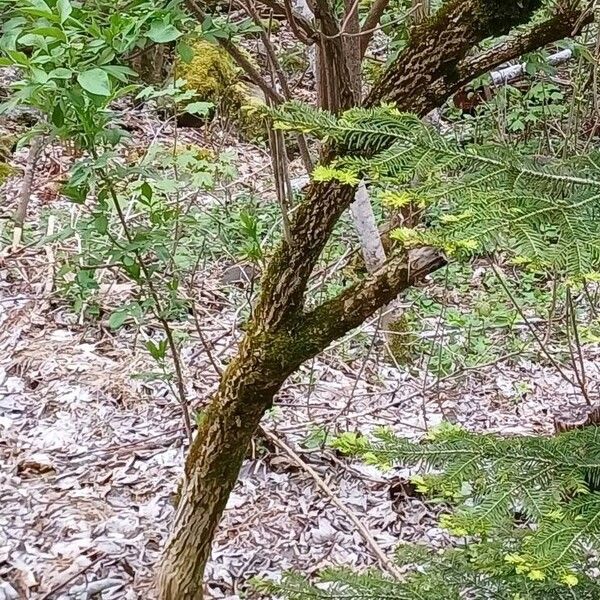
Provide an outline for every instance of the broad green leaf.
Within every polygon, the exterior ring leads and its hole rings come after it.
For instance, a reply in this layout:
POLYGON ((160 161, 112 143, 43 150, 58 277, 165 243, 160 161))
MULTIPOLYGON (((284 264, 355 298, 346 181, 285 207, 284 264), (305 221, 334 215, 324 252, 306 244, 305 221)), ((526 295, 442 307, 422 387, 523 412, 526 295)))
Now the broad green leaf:
POLYGON ((57 127, 63 127, 65 119, 64 118, 64 112, 58 103, 55 107, 51 116, 51 122, 57 127))
POLYGON ((185 107, 185 111, 190 114, 195 114, 201 116, 205 116, 209 114, 210 110, 214 108, 214 104, 210 102, 194 102, 189 104, 185 107))
POLYGON ((54 79, 69 79, 73 74, 71 70, 64 68, 60 67, 55 69, 54 69, 48 74, 49 78, 54 79))
POLYGON ((194 56, 194 49, 187 44, 183 42, 179 42, 177 45, 177 50, 179 55, 183 62, 189 64, 193 60, 194 56))
POLYGON ((123 264, 123 268, 128 275, 135 281, 139 281, 141 273, 141 270, 139 265, 134 263, 134 264, 127 265, 123 264))
POLYGON ((117 329, 121 327, 127 319, 129 315, 128 311, 125 309, 119 309, 112 313, 109 318, 108 324, 111 329, 117 329))
POLYGON ((149 39, 156 43, 165 43, 173 41, 180 37, 183 34, 178 29, 171 24, 168 23, 155 21, 151 25, 150 29, 147 35, 149 39))
POLYGON ((136 72, 128 67, 121 65, 104 65, 100 68, 108 73, 120 81, 124 82, 124 83, 128 82, 129 78, 137 76, 136 72))
POLYGON ((166 342, 161 341, 158 345, 151 340, 146 340, 146 347, 150 353, 152 357, 156 360, 160 360, 165 358, 166 352, 166 342))
POLYGON ((57 7, 60 18, 61 25, 67 20, 71 13, 73 9, 70 0, 57 0, 57 7))
POLYGON ((144 196, 148 199, 152 199, 153 192, 152 187, 146 182, 144 182, 141 186, 140 190, 143 196, 144 196))
POLYGON ((78 74, 77 79, 80 86, 86 91, 92 94, 100 96, 109 96, 111 92, 110 80, 108 74, 103 70, 99 68, 94 68, 78 74))
POLYGON ((108 230, 108 219, 105 215, 101 213, 96 216, 93 222, 93 226, 96 231, 100 234, 105 234, 108 230))
POLYGON ((27 19, 23 17, 15 17, 6 21, 3 25, 3 31, 6 32, 14 30, 27 23, 27 19))
POLYGON ((24 52, 13 50, 7 51, 7 53, 10 59, 14 61, 17 65, 25 66, 29 64, 29 60, 27 56, 24 52))
POLYGON ((32 81, 35 83, 44 84, 48 82, 49 76, 44 70, 36 68, 32 68, 31 71, 32 77, 32 81))
POLYGON ((37 34, 25 34, 18 39, 18 43, 27 46, 37 47, 42 48, 46 48, 47 44, 44 36, 37 34))
POLYGON ((87 186, 83 185, 64 185, 61 189, 62 194, 69 199, 74 202, 78 204, 82 204, 86 201, 88 192, 89 190, 87 186))
POLYGON ((43 0, 27 0, 29 1, 24 4, 28 4, 32 7, 37 8, 37 9, 46 11, 48 13, 52 13, 52 11, 48 4, 43 0))
POLYGON ((67 41, 66 35, 60 28, 56 27, 37 27, 29 32, 34 35, 39 35, 59 40, 65 42, 67 41))
POLYGON ((42 0, 29 0, 28 4, 31 6, 25 6, 20 9, 24 13, 48 18, 53 20, 54 14, 52 10, 47 3, 42 0))

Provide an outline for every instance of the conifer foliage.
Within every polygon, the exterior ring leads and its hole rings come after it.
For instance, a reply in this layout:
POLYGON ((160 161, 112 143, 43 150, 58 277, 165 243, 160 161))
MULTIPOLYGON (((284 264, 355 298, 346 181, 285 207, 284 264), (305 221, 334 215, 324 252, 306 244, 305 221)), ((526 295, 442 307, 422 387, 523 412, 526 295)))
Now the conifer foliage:
POLYGON ((512 600, 566 598, 590 599, 599 597, 600 588, 595 577, 600 537, 600 433, 595 426, 551 437, 479 435, 445 424, 418 443, 399 438, 386 429, 378 430, 371 440, 352 434, 344 434, 335 443, 338 449, 383 467, 398 465, 417 467, 421 475, 413 477, 413 483, 433 501, 441 502, 450 509, 440 520, 453 535, 456 544, 441 552, 417 546, 401 547, 397 559, 406 569, 406 580, 397 582, 375 572, 359 575, 346 570, 331 570, 324 573, 319 583, 312 584, 296 574, 287 574, 279 585, 260 584, 292 600, 303 598, 438 599, 460 598, 512 600))
POLYGON ((515 148, 496 144, 478 145, 445 136, 413 115, 403 113, 389 106, 373 109, 355 108, 337 117, 294 102, 278 110, 274 116, 278 127, 304 132, 334 144, 340 155, 333 163, 316 169, 314 176, 317 180, 338 180, 352 185, 364 177, 384 201, 397 207, 412 203, 424 211, 424 218, 419 229, 399 229, 393 234, 406 245, 428 245, 442 248, 450 254, 467 255, 488 252, 496 248, 511 249, 514 260, 538 268, 582 277, 597 268, 600 257, 600 180, 597 175, 598 152, 565 160, 525 155, 515 148))

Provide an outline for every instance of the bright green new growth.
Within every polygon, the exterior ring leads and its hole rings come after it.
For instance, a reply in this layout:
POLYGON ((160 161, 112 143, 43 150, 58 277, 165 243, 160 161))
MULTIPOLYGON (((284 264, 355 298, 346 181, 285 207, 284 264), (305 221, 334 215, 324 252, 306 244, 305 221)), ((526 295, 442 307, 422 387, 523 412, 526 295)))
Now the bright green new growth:
POLYGON ((600 207, 600 180, 596 177, 599 156, 595 152, 572 160, 539 159, 523 156, 513 148, 498 145, 478 146, 446 137, 413 115, 401 113, 392 107, 350 110, 338 117, 292 102, 274 113, 276 125, 281 128, 301 131, 333 144, 343 157, 315 171, 318 179, 335 179, 349 184, 364 177, 385 202, 395 206, 411 203, 424 207, 426 228, 396 230, 393 235, 407 245, 430 245, 440 247, 450 254, 469 255, 487 252, 496 248, 509 249, 515 261, 539 269, 561 271, 573 276, 584 276, 597 269, 600 259, 600 222, 596 216, 600 207))
POLYGON ((439 552, 418 547, 402 547, 397 558, 408 570, 406 580, 401 582, 390 581, 379 574, 357 575, 344 570, 326 572, 322 580, 330 585, 314 585, 295 575, 288 575, 276 590, 287 598, 382 598, 444 600, 450 598, 498 599, 597 598, 600 591, 590 572, 597 557, 600 527, 600 433, 595 426, 552 437, 505 437, 473 434, 454 426, 445 425, 419 444, 396 437, 388 430, 379 430, 371 440, 351 434, 342 435, 335 443, 337 448, 382 466, 399 465, 419 467, 426 475, 413 478, 420 491, 455 506, 453 512, 441 518, 442 524, 462 540, 455 547, 439 552))

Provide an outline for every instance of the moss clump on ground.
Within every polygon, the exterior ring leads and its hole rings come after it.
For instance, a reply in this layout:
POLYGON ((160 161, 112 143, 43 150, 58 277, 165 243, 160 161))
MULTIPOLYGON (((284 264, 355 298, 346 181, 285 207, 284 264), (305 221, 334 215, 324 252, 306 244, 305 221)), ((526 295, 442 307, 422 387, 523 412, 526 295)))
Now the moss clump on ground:
POLYGON ((7 163, 7 161, 11 154, 11 150, 14 144, 14 139, 9 136, 5 137, 0 137, 0 185, 14 173, 15 169, 7 163))
POLYGON ((178 75, 186 80, 186 89, 195 92, 200 100, 213 102, 214 104, 231 108, 239 108, 242 102, 242 97, 237 87, 238 81, 238 71, 233 61, 226 51, 219 46, 205 41, 200 40, 191 45, 195 55, 189 63, 180 62, 178 66, 178 75))
POLYGON ((14 168, 9 165, 5 163, 0 161, 0 185, 14 173, 14 168))
POLYGON ((253 141, 266 137, 266 127, 261 109, 265 105, 264 97, 259 89, 240 81, 238 68, 227 52, 219 46, 205 41, 200 40, 191 44, 195 55, 189 63, 180 63, 178 67, 178 75, 186 80, 186 88, 196 93, 199 100, 211 102, 217 106, 222 114, 226 114, 236 122, 240 133, 246 140, 253 141))
POLYGON ((246 140, 251 141, 265 140, 268 136, 267 121, 265 113, 263 109, 266 105, 265 99, 261 90, 255 86, 251 86, 244 84, 240 84, 240 92, 243 98, 243 101, 236 118, 240 133, 246 140))
POLYGON ((414 324, 407 313, 404 313, 399 316, 387 326, 390 333, 388 337, 388 349, 394 360, 401 365, 409 364, 413 361, 418 345, 418 336, 413 332, 414 324))

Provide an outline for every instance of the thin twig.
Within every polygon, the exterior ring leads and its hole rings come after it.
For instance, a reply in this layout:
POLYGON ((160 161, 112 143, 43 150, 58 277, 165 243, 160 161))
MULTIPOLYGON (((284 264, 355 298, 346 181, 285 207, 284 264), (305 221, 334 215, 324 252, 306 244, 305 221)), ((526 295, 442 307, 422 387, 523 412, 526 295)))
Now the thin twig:
POLYGON ((46 142, 43 135, 38 135, 32 140, 20 191, 18 203, 13 219, 15 226, 13 234, 12 249, 13 252, 17 250, 21 243, 23 230, 31 195, 31 189, 36 168, 38 162, 46 142))
MULTIPOLYGON (((179 354, 172 330, 164 314, 158 293, 153 284, 150 272, 138 249, 135 245, 124 214, 114 187, 108 176, 105 172, 99 171, 115 207, 117 215, 126 238, 133 250, 137 262, 143 274, 155 306, 154 311, 156 317, 159 321, 165 333, 171 354, 175 370, 176 381, 183 420, 187 436, 191 443, 193 436, 188 404, 187 403, 182 368, 179 354)), ((92 149, 92 156, 97 160, 99 155, 92 149)))
MULTIPOLYGON (((107 556, 103 553, 101 553, 94 559, 88 564, 83 567, 72 575, 72 576, 58 584, 49 591, 39 598, 42 600, 48 600, 54 597, 56 593, 62 589, 67 585, 78 578, 95 565, 101 560, 107 556)), ((111 561, 111 565, 112 564, 117 561, 111 561)))
POLYGON ((547 330, 546 335, 544 341, 546 344, 550 341, 552 333, 553 324, 556 311, 557 304, 558 290, 558 280, 555 272, 553 280, 552 291, 551 304, 548 315, 548 319, 547 330))
POLYGON ((333 505, 343 512, 358 530, 367 544, 378 559, 382 567, 392 576, 397 579, 401 579, 402 575, 400 571, 393 562, 386 555, 377 543, 370 532, 353 511, 343 504, 335 495, 331 489, 316 471, 309 465, 285 442, 272 432, 261 426, 260 429, 261 433, 286 453, 293 462, 313 478, 317 486, 326 495, 333 505))
POLYGON ((568 383, 574 387, 580 387, 567 374, 556 360, 551 354, 531 323, 504 280, 503 276, 499 272, 496 266, 490 261, 489 263, 496 277, 507 296, 524 321, 533 337, 538 344, 542 352, 548 359, 563 379, 568 383))
MULTIPOLYGON (((54 283, 54 273, 55 257, 53 247, 51 241, 45 245, 45 250, 47 262, 47 276, 44 288, 44 297, 48 297, 52 290, 54 283)), ((46 237, 49 238, 54 234, 54 229, 56 221, 56 217, 51 214, 48 218, 46 237)))
POLYGON ((567 307, 567 332, 569 349, 574 372, 582 393, 587 404, 591 407, 592 403, 588 393, 586 372, 577 324, 575 309, 570 287, 567 287, 566 293, 567 307), (573 339, 577 352, 578 366, 573 353, 571 338, 571 331, 573 334, 573 339))
POLYGON ((285 97, 289 100, 291 96, 289 85, 283 69, 278 59, 273 45, 267 33, 264 28, 261 20, 253 5, 251 0, 246 2, 240 1, 238 3, 247 13, 254 22, 259 28, 259 34, 267 55, 268 61, 270 64, 271 70, 275 75, 278 82, 285 97))
MULTIPOLYGON (((260 29, 260 37, 266 52, 271 73, 273 90, 275 89, 274 78, 278 81, 282 91, 285 100, 290 101, 293 97, 287 78, 275 51, 275 49, 269 35, 262 26, 262 22, 251 1, 246 2, 239 2, 240 6, 246 11, 260 29)), ((301 133, 296 135, 299 150, 304 166, 308 173, 312 172, 313 166, 305 136, 301 133)), ((291 190, 291 185, 289 182, 289 175, 286 167, 286 188, 291 190)), ((283 134, 278 131, 272 133, 283 143, 283 134)), ((293 199, 292 194, 289 195, 289 205, 293 199)), ((271 138, 271 130, 269 134, 271 138)))
POLYGON ((349 25, 351 20, 357 15, 357 12, 359 0, 352 0, 352 4, 348 8, 340 29, 340 34, 347 33, 347 29, 349 25))
POLYGON ((205 351, 210 362, 218 376, 221 377, 223 373, 223 371, 217 363, 212 353, 212 350, 209 345, 207 341, 201 328, 196 309, 196 304, 192 298, 191 303, 192 315, 194 320, 196 331, 200 339, 202 345, 205 351))
POLYGON ((315 43, 316 33, 314 28, 308 19, 294 11, 290 0, 286 0, 281 4, 275 0, 257 0, 262 4, 272 9, 275 16, 285 16, 295 37, 301 42, 306 45, 312 45, 315 43))
POLYGON ((391 0, 375 0, 372 5, 362 25, 361 30, 362 36, 360 40, 360 44, 361 58, 363 58, 370 42, 376 29, 380 24, 380 21, 386 8, 387 8, 391 0))
MULTIPOLYGON (((372 37, 373 34, 383 26, 379 24, 370 29, 362 30, 358 32, 347 32, 339 31, 338 33, 327 35, 321 33, 321 37, 331 40, 338 38, 342 38, 346 37, 350 38, 357 37, 362 39, 363 38, 370 35, 372 37)), ((385 24, 388 26, 404 22, 411 16, 415 9, 413 8, 404 13, 403 15, 385 24)))
MULTIPOLYGON (((432 348, 435 348, 435 344, 438 343, 438 354, 437 358, 438 362, 435 382, 434 386, 436 390, 436 401, 441 413, 445 416, 443 407, 440 401, 440 367, 443 348, 444 335, 440 335, 442 324, 446 314, 447 308, 447 298, 449 286, 449 268, 445 273, 444 287, 443 292, 444 295, 436 325, 434 337, 432 341, 432 348)), ((433 355, 433 351, 427 355, 423 383, 422 397, 423 401, 422 408, 425 428, 428 430, 428 426, 425 396, 425 391, 427 378, 430 368, 433 355)))

